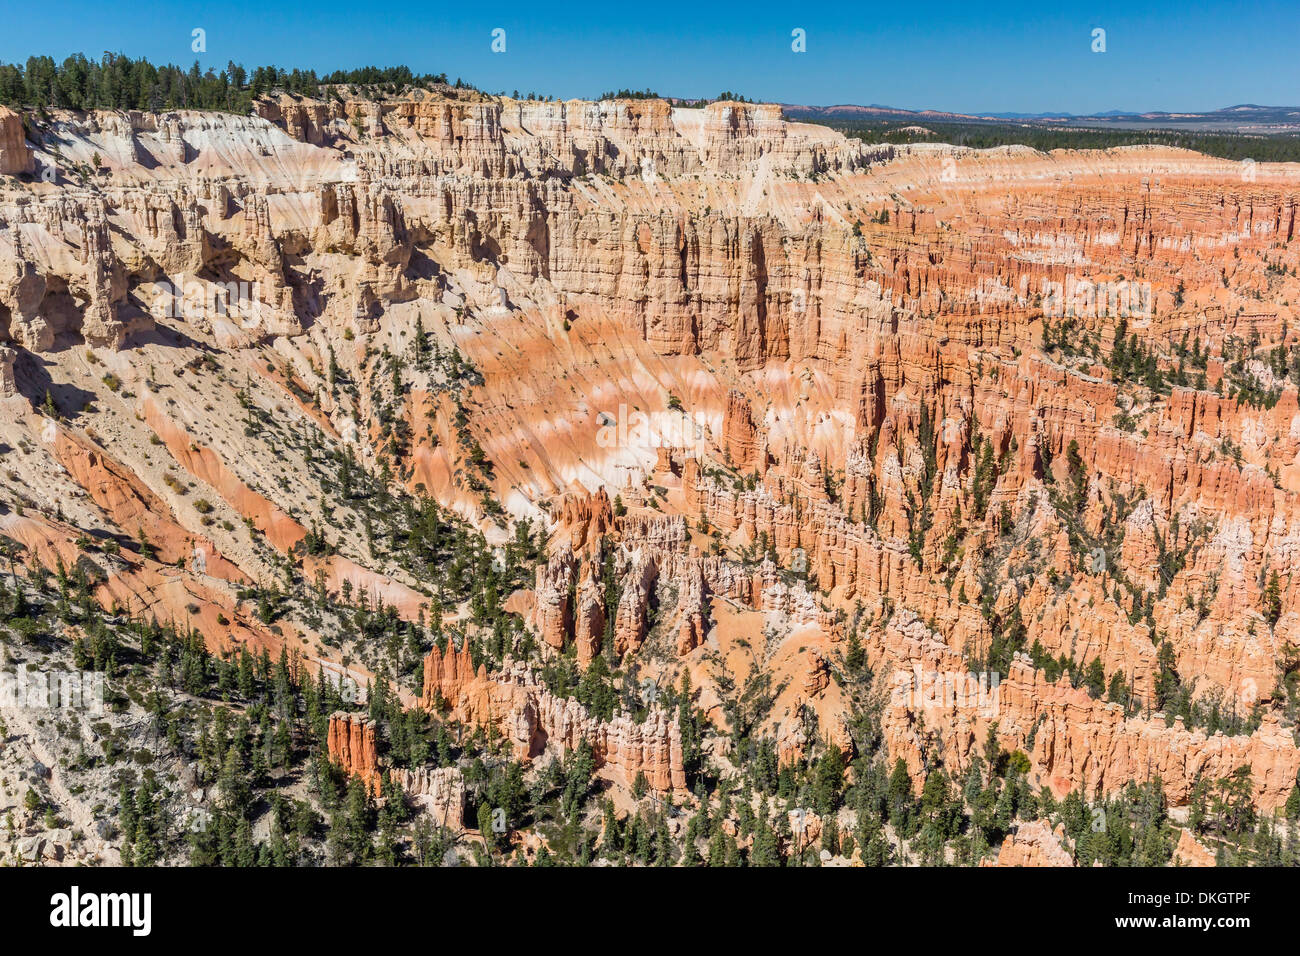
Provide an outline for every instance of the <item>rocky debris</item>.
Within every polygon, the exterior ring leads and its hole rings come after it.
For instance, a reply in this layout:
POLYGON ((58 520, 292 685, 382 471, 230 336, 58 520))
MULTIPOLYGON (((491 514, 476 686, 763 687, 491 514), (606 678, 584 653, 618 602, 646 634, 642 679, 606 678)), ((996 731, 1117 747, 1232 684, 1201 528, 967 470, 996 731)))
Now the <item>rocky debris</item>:
POLYGON ((427 814, 436 825, 458 832, 464 829, 464 817, 467 800, 465 784, 461 769, 454 767, 432 768, 425 767, 415 769, 397 768, 391 771, 392 779, 423 813, 427 814))
POLYGON ((62 847, 42 836, 29 836, 20 838, 16 844, 16 854, 20 860, 30 863, 38 863, 46 861, 56 862, 62 859, 62 847))

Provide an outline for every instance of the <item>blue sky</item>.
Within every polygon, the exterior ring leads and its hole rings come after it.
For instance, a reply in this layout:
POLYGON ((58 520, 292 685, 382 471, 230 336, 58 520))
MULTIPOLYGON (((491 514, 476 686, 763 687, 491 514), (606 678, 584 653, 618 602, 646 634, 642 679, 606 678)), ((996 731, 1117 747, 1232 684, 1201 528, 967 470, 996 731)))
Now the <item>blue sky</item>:
POLYGON ((98 55, 109 49, 158 61, 223 66, 227 61, 325 69, 405 63, 418 71, 446 72, 488 90, 590 98, 608 89, 650 87, 667 96, 713 96, 728 89, 756 99, 811 104, 856 103, 966 111, 1206 110, 1245 102, 1273 105, 1300 104, 1300 4, 1295 0, 1244 5, 1229 2, 1048 4, 962 2, 817 4, 644 2, 475 4, 472 0, 370 4, 358 0, 287 3, 282 0, 217 0, 205 3, 0 0, 0 61, 22 60, 32 53, 98 55), (191 30, 205 29, 207 53, 191 52, 191 30), (506 30, 506 53, 491 52, 491 30, 506 30), (806 31, 806 53, 791 52, 791 30, 806 31), (1093 29, 1105 29, 1106 53, 1093 53, 1093 29))

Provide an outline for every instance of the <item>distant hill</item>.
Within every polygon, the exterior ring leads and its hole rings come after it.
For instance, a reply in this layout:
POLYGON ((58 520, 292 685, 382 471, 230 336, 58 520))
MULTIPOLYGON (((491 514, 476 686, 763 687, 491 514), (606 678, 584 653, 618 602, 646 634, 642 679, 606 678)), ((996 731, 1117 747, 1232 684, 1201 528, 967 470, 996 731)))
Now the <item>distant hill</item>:
MULTIPOLYGON (((828 106, 815 106, 788 104, 780 104, 788 117, 792 119, 823 122, 831 120, 843 121, 860 120, 941 120, 967 122, 980 120, 987 117, 950 112, 931 110, 914 111, 877 105, 860 105, 844 104, 828 106)), ((986 114, 989 119, 995 114, 986 114)))
POLYGON ((995 123, 1016 122, 1053 127, 1066 126, 1108 127, 1125 129, 1142 128, 1231 131, 1263 133, 1300 131, 1300 107, 1242 104, 1204 112, 1133 111, 1113 110, 1095 114, 994 112, 967 114, 934 110, 908 110, 878 105, 841 104, 828 106, 781 104, 790 119, 819 122, 885 121, 940 121, 970 123, 995 123))

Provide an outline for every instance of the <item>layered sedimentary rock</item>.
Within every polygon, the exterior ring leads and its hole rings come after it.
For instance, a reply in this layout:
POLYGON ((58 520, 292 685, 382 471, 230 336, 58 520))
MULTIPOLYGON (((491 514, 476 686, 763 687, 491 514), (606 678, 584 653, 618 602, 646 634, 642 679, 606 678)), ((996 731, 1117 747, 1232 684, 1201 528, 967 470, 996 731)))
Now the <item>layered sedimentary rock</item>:
POLYGON ((464 647, 458 652, 454 646, 449 645, 443 654, 436 647, 424 658, 422 692, 419 703, 422 708, 432 711, 441 709, 440 705, 446 704, 455 706, 463 689, 475 679, 476 673, 469 647, 464 647))
POLYGON ((519 759, 535 758, 551 745, 565 752, 587 742, 598 763, 618 772, 628 786, 642 774, 650 787, 663 791, 684 789, 680 728, 669 713, 653 708, 641 724, 624 715, 609 721, 596 720, 577 700, 558 698, 543 686, 527 665, 508 661, 500 673, 489 675, 484 666, 468 678, 469 650, 449 647, 444 654, 435 647, 424 660, 426 694, 433 688, 442 699, 453 702, 453 716, 475 726, 491 726, 513 743, 519 759))
POLYGON ((1085 689, 1072 687, 1066 677, 1051 684, 1025 655, 1017 655, 1008 674, 995 684, 985 675, 968 674, 953 686, 936 689, 927 686, 941 675, 963 675, 962 659, 914 618, 900 626, 891 624, 879 634, 880 663, 894 668, 894 690, 882 721, 890 752, 915 766, 933 751, 955 768, 967 768, 995 724, 999 741, 1008 751, 1021 750, 1031 759, 1031 775, 1059 797, 1075 789, 1090 798, 1117 791, 1131 781, 1161 779, 1171 804, 1186 804, 1197 779, 1221 779, 1241 767, 1250 769, 1256 803, 1269 810, 1281 806, 1292 791, 1300 768, 1300 753, 1290 731, 1283 728, 1275 715, 1266 715, 1258 731, 1232 736, 1185 729, 1181 716, 1167 722, 1162 714, 1126 716, 1121 705, 1092 698, 1085 689))
POLYGON ((613 506, 606 489, 602 486, 594 495, 565 495, 557 519, 558 524, 569 534, 571 550, 578 551, 598 543, 600 537, 610 531, 614 524, 613 506))
POLYGON ((592 569, 589 565, 587 572, 579 585, 575 600, 575 615, 574 638, 579 666, 586 667, 596 655, 600 653, 604 637, 606 613, 602 591, 592 569))
POLYGON ((535 626, 543 641, 554 649, 562 649, 569 640, 573 630, 574 611, 571 590, 577 572, 572 553, 563 552, 557 556, 553 556, 545 567, 539 567, 536 594, 535 626))
MULTIPOLYGON (((915 665, 961 674, 1007 640, 1042 663, 1101 667, 1104 699, 1047 677, 1021 655, 1001 678, 999 734, 1055 792, 1103 793, 1159 773, 1176 803, 1197 773, 1218 777, 1249 765, 1260 806, 1277 807, 1294 784, 1293 708, 1286 689, 1300 665, 1300 507, 1295 166, 1238 164, 1162 147, 1075 151, 869 146, 750 103, 683 109, 662 101, 524 102, 446 89, 383 99, 263 97, 250 116, 173 112, 0 114, 0 172, 19 176, 0 197, 0 395, 45 409, 4 423, 9 494, 29 507, 9 529, 42 555, 72 556, 79 530, 169 539, 113 566, 101 596, 180 620, 192 604, 213 647, 248 641, 329 655, 305 619, 260 626, 219 601, 209 581, 269 580, 288 562, 329 597, 347 585, 413 621, 432 611, 420 577, 392 564, 310 484, 324 448, 448 507, 508 542, 513 519, 535 521, 550 545, 522 611, 544 657, 571 652, 584 667, 601 654, 710 682, 709 666, 775 668, 786 696, 764 726, 789 761, 817 746, 798 719, 806 705, 837 735, 849 704, 840 692, 845 634, 859 636, 878 674, 915 665), (1157 714, 1199 699, 1259 727, 1216 736, 1157 714)), ((607 764, 676 788, 671 719, 591 721, 515 664, 472 669, 464 649, 427 662, 421 703, 500 729, 524 752, 585 739, 607 764)), ((995 718, 899 702, 885 713, 886 743, 920 782, 933 750, 959 769, 995 718)), ((338 755, 368 777, 366 733, 339 724, 338 755)))
POLYGON ((723 424, 723 451, 734 467, 743 472, 765 465, 767 455, 765 443, 753 419, 750 403, 741 393, 733 390, 728 392, 723 424))
POLYGON ((651 590, 655 585, 657 577, 657 565, 655 559, 642 556, 637 556, 624 579, 615 617, 614 626, 615 653, 620 656, 637 653, 647 635, 647 611, 649 607, 651 590))
POLYGON ((375 723, 363 715, 339 712, 330 716, 328 732, 327 751, 331 761, 336 764, 347 774, 359 777, 367 786, 378 790, 380 775, 375 723))

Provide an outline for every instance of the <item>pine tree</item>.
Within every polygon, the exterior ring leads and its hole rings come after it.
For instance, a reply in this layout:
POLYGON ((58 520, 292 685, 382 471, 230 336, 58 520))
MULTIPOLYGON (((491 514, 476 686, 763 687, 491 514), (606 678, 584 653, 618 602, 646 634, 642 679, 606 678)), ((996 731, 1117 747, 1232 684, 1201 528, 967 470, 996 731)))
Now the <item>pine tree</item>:
POLYGON ((822 755, 818 760, 814 771, 813 792, 813 804, 818 814, 824 816, 832 813, 839 807, 845 768, 844 757, 838 746, 832 742, 828 742, 822 755))
POLYGON ((758 867, 780 867, 783 861, 780 853, 778 837, 767 818, 767 804, 765 798, 761 803, 759 817, 752 847, 749 856, 750 865, 758 867))
POLYGON ((1275 627, 1282 614, 1282 603, 1280 583, 1277 572, 1273 571, 1270 576, 1264 595, 1264 615, 1270 626, 1275 627))
POLYGON ((1300 818, 1300 782, 1293 787, 1285 803, 1285 814, 1288 819, 1293 820, 1300 818))
POLYGON ((911 811, 914 800, 912 785, 905 761, 901 757, 897 759, 887 785, 887 805, 889 822, 901 831, 906 828, 906 822, 911 811))
POLYGON ((1096 657, 1091 661, 1085 674, 1083 683, 1090 696, 1094 699, 1100 699, 1106 688, 1106 682, 1104 670, 1100 657, 1096 657))

